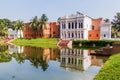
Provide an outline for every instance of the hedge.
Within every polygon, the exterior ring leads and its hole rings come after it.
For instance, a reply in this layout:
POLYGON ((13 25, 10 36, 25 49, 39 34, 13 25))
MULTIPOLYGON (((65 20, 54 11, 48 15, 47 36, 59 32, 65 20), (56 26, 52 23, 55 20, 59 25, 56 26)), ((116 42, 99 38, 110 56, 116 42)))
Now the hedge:
POLYGON ((116 42, 120 42, 120 41, 106 40, 75 40, 77 41, 73 41, 72 45, 74 46, 83 47, 92 47, 101 46, 105 46, 110 45, 111 47, 113 43, 116 42))

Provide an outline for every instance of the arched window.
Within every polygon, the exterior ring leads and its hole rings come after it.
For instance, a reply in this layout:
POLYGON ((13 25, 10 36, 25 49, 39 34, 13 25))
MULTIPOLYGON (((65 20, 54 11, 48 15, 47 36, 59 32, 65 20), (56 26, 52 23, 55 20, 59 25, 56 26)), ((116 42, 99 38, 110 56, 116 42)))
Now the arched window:
POLYGON ((64 29, 64 24, 62 24, 62 29, 64 29))
POLYGON ((81 28, 81 24, 79 22, 79 28, 81 28))
POLYGON ((75 29, 77 29, 77 22, 75 22, 75 29))
POLYGON ((81 37, 83 38, 83 33, 81 33, 81 37))
POLYGON ((70 63, 70 58, 68 58, 68 63, 70 63))
POLYGON ((83 23, 81 23, 81 28, 83 28, 83 23))
POLYGON ((68 29, 70 29, 70 23, 68 23, 68 29))
POLYGON ((104 34, 104 37, 106 37, 106 34, 104 34))
POLYGON ((65 34, 65 39, 66 37, 66 32, 65 34))
POLYGON ((64 24, 64 29, 66 29, 66 24, 64 24))
POLYGON ((76 39, 77 37, 77 33, 75 33, 76 39))
POLYGON ((68 33, 68 38, 70 38, 70 33, 68 33))
POLYGON ((80 32, 78 36, 79 36, 80 39, 80 32))

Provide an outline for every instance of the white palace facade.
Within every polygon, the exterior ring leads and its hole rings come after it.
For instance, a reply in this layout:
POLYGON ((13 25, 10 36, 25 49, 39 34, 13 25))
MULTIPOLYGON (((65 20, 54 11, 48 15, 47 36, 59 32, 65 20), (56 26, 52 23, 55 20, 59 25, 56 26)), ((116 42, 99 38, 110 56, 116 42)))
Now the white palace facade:
POLYGON ((102 39, 111 39, 111 24, 107 24, 107 28, 105 25, 105 22, 104 24, 102 19, 101 21, 98 25, 97 22, 98 24, 97 20, 96 23, 98 26, 95 25, 94 27, 99 27, 98 30, 93 30, 93 21, 91 20, 94 20, 90 17, 81 13, 77 12, 78 13, 67 16, 60 17, 60 39, 71 40, 84 40, 97 39, 97 40, 102 39), (94 37, 95 36, 91 36, 93 34, 94 34, 94 32, 90 32, 91 33, 90 36, 90 37, 93 37, 89 39, 89 32, 90 31, 92 31, 90 30, 97 32, 96 36, 94 37), (104 31, 105 29, 107 31, 104 31), (104 32, 104 35, 103 33, 104 32), (96 38, 97 37, 99 38, 96 38))

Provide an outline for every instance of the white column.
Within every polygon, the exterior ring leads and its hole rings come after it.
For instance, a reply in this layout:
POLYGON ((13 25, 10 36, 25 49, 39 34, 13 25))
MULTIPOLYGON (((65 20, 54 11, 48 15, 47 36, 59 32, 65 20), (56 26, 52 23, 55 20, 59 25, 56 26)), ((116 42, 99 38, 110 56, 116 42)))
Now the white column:
POLYGON ((73 39, 76 39, 75 32, 74 30, 73 36, 74 35, 73 39))
POLYGON ((79 39, 78 32, 77 30, 77 39, 79 39))
POLYGON ((70 22, 70 29, 72 29, 72 22, 70 22))
POLYGON ((66 66, 68 62, 68 57, 66 57, 66 66))
POLYGON ((75 26, 75 21, 73 22, 74 24, 74 29, 76 29, 75 26))
POLYGON ((68 22, 66 21, 65 25, 66 23, 66 29, 68 29, 68 22))
POLYGON ((70 30, 70 39, 72 36, 72 34, 70 30))

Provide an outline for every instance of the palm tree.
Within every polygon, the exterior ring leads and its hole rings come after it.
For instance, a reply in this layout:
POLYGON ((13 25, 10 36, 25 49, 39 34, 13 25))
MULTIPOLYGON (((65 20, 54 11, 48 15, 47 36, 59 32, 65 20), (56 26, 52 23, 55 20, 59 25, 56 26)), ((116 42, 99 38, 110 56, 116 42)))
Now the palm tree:
POLYGON ((4 36, 8 34, 8 29, 6 25, 1 21, 0 22, 0 33, 1 37, 3 36, 6 37, 4 36))
POLYGON ((16 20, 18 21, 14 22, 13 27, 14 25, 14 29, 18 31, 19 29, 20 31, 20 39, 22 34, 21 33, 25 26, 24 22, 20 20, 16 20))
POLYGON ((30 26, 34 32, 35 33, 34 37, 36 37, 36 33, 38 29, 40 26, 40 22, 37 16, 35 16, 32 20, 31 18, 30 26))
POLYGON ((42 36, 44 37, 45 36, 44 29, 46 29, 46 24, 48 20, 47 16, 45 15, 47 14, 42 14, 41 18, 40 19, 40 29, 42 29, 42 36))
POLYGON ((11 21, 9 19, 3 18, 5 19, 2 19, 4 24, 9 28, 10 26, 11 28, 11 21))

